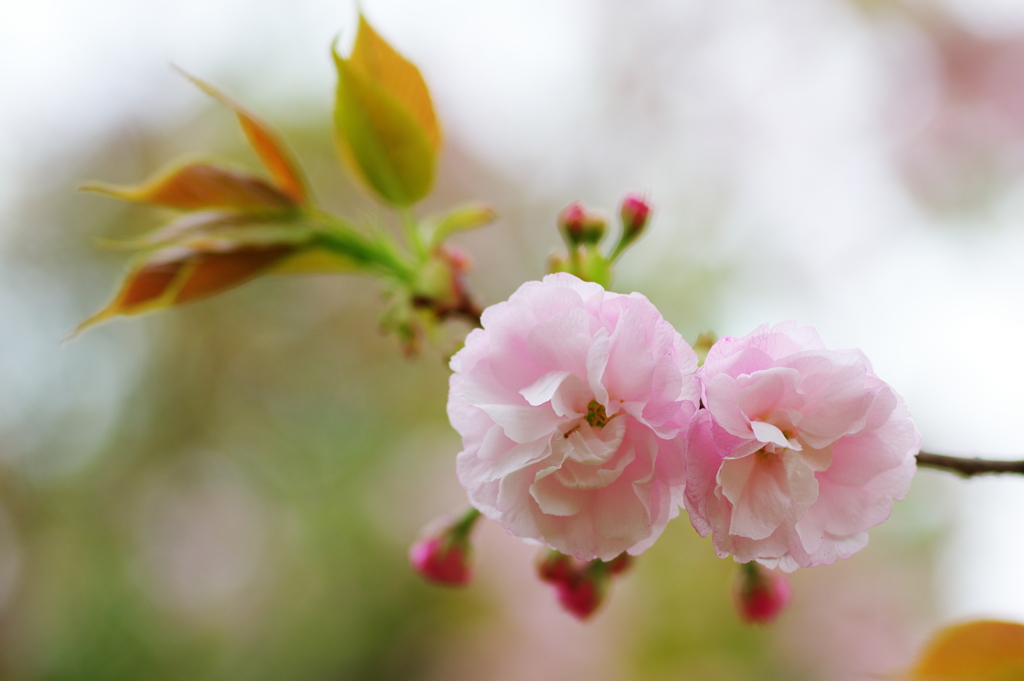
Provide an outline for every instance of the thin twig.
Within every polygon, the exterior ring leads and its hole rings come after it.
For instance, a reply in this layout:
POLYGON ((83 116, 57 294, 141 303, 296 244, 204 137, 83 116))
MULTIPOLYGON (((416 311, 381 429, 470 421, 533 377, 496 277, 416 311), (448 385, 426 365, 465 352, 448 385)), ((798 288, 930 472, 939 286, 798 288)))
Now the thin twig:
POLYGON ((1024 460, 995 460, 976 458, 966 458, 935 454, 922 451, 917 454, 917 462, 919 466, 949 471, 966 478, 978 475, 991 474, 1011 473, 1024 474, 1024 460))

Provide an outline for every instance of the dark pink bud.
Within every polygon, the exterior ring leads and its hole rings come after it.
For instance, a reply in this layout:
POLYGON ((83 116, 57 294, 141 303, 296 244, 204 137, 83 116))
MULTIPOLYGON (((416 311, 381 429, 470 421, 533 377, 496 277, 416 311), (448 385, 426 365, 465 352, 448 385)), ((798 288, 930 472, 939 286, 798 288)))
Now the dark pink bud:
POLYGON ((614 576, 620 575, 629 569, 632 565, 633 561, 633 557, 624 552, 607 563, 606 566, 609 573, 614 576))
POLYGON ((588 217, 587 211, 580 202, 573 202, 567 206, 559 213, 558 220, 558 226, 570 250, 584 241, 584 234, 588 217))
POLYGON ((620 215, 623 227, 622 242, 629 243, 636 239, 647 225, 651 210, 651 205, 644 197, 635 193, 630 193, 623 199, 620 209, 620 215))
POLYGON ((614 563, 621 571, 627 563, 619 560, 621 556, 609 562, 598 560, 587 562, 581 561, 554 550, 544 552, 536 567, 541 580, 554 585, 559 602, 564 609, 578 619, 583 620, 591 616, 599 607, 605 598, 612 575, 611 568, 614 563))
POLYGON ((555 585, 559 602, 565 610, 578 619, 585 620, 595 613, 603 601, 607 590, 607 574, 593 574, 589 571, 585 571, 577 575, 575 579, 559 582, 555 585))
POLYGON ((737 608, 741 617, 745 622, 753 624, 767 624, 772 622, 790 602, 792 595, 791 587, 786 577, 781 573, 767 570, 753 562, 744 564, 737 592, 737 608))
POLYGON ((470 565, 471 546, 469 542, 469 535, 476 521, 480 516, 480 512, 472 508, 452 521, 446 518, 431 523, 428 527, 441 525, 441 529, 427 533, 410 547, 409 557, 412 567, 425 578, 438 585, 462 586, 468 583, 472 576, 470 565))
POLYGON ((538 575, 543 582, 556 584, 564 582, 574 578, 578 570, 574 559, 557 551, 551 550, 544 553, 537 565, 538 575))
POLYGON ((471 571, 469 565, 469 547, 466 542, 456 543, 444 537, 435 536, 413 543, 409 553, 410 561, 414 569, 427 579, 439 585, 461 586, 467 584, 471 578, 471 571))
POLYGON ((601 213, 589 211, 579 202, 575 202, 565 207, 560 213, 558 219, 558 225, 563 237, 571 251, 581 245, 597 245, 605 234, 607 223, 606 219, 601 213))

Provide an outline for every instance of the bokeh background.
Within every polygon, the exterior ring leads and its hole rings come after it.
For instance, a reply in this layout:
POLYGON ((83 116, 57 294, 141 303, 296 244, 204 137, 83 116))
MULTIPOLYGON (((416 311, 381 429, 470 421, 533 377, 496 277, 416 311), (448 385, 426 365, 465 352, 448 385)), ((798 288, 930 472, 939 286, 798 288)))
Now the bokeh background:
MULTIPOLYGON (((328 48, 337 35, 346 46, 354 34, 356 8, 346 0, 0 1, 0 680, 528 679, 846 681, 904 668, 929 630, 951 620, 990 615, 1024 621, 1024 479, 963 480, 923 470, 889 522, 873 531, 869 547, 848 561, 793 574, 795 601, 774 628, 739 625, 729 595, 737 572, 680 518, 621 581, 597 620, 582 625, 560 611, 532 567, 536 551, 485 522, 477 534, 477 581, 462 592, 427 586, 408 569, 404 553, 421 525, 465 502, 453 469, 459 442, 444 415, 449 340, 412 361, 376 329, 382 290, 355 277, 267 278, 187 308, 109 323, 68 344, 61 339, 111 294, 126 257, 100 249, 95 238, 131 236, 159 224, 160 213, 74 192, 83 179, 136 183, 182 153, 205 152, 256 166, 232 119, 167 66, 176 63, 244 100, 285 133, 325 205, 352 218, 380 214, 335 162, 329 127, 334 81, 328 48)), ((572 199, 611 210, 627 190, 644 190, 658 208, 649 234, 623 259, 614 288, 646 293, 689 341, 705 330, 741 336, 763 322, 793 319, 816 326, 830 347, 861 347, 906 400, 930 450, 952 454, 1022 455, 1024 299, 1024 5, 1016 0, 364 0, 363 9, 381 33, 423 69, 447 135, 438 185, 423 214, 469 199, 487 199, 502 216, 497 224, 458 239, 476 261, 470 284, 483 302, 497 302, 543 271, 545 256, 558 245, 554 215, 572 199)))

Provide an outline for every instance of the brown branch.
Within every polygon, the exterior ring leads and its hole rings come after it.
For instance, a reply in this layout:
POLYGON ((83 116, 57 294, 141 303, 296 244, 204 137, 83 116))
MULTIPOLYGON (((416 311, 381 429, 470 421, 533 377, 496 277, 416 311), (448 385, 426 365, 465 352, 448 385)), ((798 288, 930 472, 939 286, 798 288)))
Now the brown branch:
POLYGON ((468 295, 464 295, 454 304, 440 302, 433 298, 422 296, 416 296, 411 299, 414 307, 431 310, 439 321, 455 318, 460 318, 472 326, 482 328, 482 308, 468 295))
POLYGON ((1024 460, 995 460, 976 458, 966 458, 935 454, 922 451, 917 454, 917 462, 919 466, 949 471, 966 478, 978 475, 1008 473, 1024 474, 1024 460))

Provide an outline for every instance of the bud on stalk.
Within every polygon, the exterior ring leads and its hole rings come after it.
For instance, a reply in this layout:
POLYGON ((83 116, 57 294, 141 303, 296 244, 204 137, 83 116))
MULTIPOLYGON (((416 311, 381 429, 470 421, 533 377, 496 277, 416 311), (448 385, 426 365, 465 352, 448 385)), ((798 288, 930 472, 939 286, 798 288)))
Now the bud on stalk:
POLYGON ((620 217, 622 224, 622 232, 619 241, 610 258, 613 262, 630 245, 637 240, 644 230, 649 220, 652 206, 644 197, 636 193, 630 193, 625 196, 620 207, 620 217))
POLYGON ((575 559, 554 550, 549 550, 542 554, 541 558, 537 565, 538 576, 546 583, 557 584, 570 580, 578 570, 575 559))
POLYGON ((581 561, 551 549, 543 554, 537 565, 538 574, 541 580, 554 586, 559 603, 568 612, 578 619, 585 620, 595 613, 607 596, 612 578, 623 573, 632 564, 632 557, 624 553, 607 562, 597 559, 587 562, 581 561))
POLYGON ((607 592, 610 579, 606 569, 596 570, 587 570, 581 572, 573 579, 557 583, 555 586, 558 600, 562 607, 579 620, 585 620, 592 616, 603 602, 607 592))
MULTIPOLYGON (((471 580, 472 574, 470 564, 471 548, 469 536, 475 523, 480 516, 480 512, 472 508, 453 522, 445 523, 440 530, 427 532, 410 547, 409 556, 412 567, 423 577, 436 584, 450 586, 464 586, 471 580)), ((428 528, 437 525, 435 520, 428 528)))
POLYGON ((599 213, 586 210, 581 202, 574 202, 566 206, 558 215, 558 227, 570 251, 581 245, 597 245, 606 233, 607 219, 599 213))
POLYGON ((736 593, 737 610, 744 621, 751 624, 769 624, 788 606, 792 596, 791 586, 783 574, 765 569, 753 561, 742 565, 740 579, 736 593))

